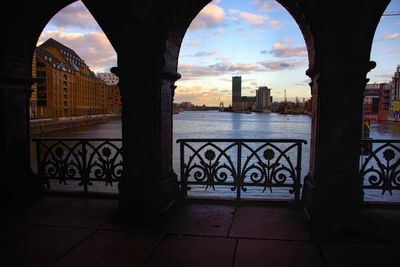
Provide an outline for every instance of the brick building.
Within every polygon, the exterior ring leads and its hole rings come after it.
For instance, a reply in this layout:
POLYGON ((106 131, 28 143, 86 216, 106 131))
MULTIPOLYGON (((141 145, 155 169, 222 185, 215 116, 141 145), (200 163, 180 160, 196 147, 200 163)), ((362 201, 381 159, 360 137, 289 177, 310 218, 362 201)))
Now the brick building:
MULTIPOLYGON (((121 105, 118 86, 116 85, 109 85, 103 80, 97 77, 81 57, 71 49, 51 38, 36 48, 34 61, 36 69, 36 86, 33 90, 33 94, 37 100, 35 117, 31 113, 31 117, 43 118, 50 117, 61 117, 110 113, 112 111, 120 109, 121 105)), ((31 101, 35 101, 32 97, 31 101)))

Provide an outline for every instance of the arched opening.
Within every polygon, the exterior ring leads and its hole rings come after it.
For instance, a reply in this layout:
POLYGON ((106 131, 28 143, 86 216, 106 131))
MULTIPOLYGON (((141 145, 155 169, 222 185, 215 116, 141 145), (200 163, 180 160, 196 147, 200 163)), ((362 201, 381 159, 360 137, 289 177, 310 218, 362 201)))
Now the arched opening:
POLYGON ((118 192, 116 184, 120 177, 119 172, 122 168, 121 115, 121 100, 117 76, 110 72, 110 68, 117 66, 117 56, 115 50, 98 24, 84 4, 79 0, 62 9, 54 15, 44 28, 37 42, 32 62, 32 75, 36 82, 32 87, 32 95, 29 102, 29 110, 31 142, 31 165, 33 170, 44 182, 48 190, 63 191, 103 192, 114 193, 118 192))
POLYGON ((301 180, 308 173, 311 123, 311 95, 308 78, 305 74, 308 67, 308 56, 304 38, 293 18, 279 3, 259 1, 237 2, 228 2, 212 1, 194 18, 187 30, 180 49, 178 71, 183 77, 176 82, 174 101, 174 138, 173 169, 182 177, 188 178, 189 187, 195 196, 231 197, 270 198, 293 198, 287 187, 281 190, 278 185, 283 185, 297 175, 301 180), (283 153, 289 145, 276 140, 304 139, 308 144, 301 144, 301 152, 296 151, 283 153), (197 139, 203 139, 195 144, 174 144, 177 139, 197 139), (244 183, 265 186, 253 190, 246 188, 252 186, 238 186, 235 176, 244 183), (261 154, 269 150, 275 155, 269 160, 261 154), (262 143, 251 143, 250 139, 270 139, 262 143), (294 162, 274 162, 287 156, 294 162), (194 155, 182 153, 182 149, 194 150, 194 155), (222 191, 214 190, 216 185, 225 185, 222 191), (257 166, 257 161, 266 160, 265 166, 257 166), (215 138, 237 140, 214 141, 222 143, 212 143, 215 138), (296 173, 298 159, 302 173, 296 173), (246 138, 251 144, 239 143, 246 138), (240 156, 235 142, 241 146, 240 156), (210 157, 213 153, 214 157, 207 159, 207 150, 210 157))
MULTIPOLYGON (((281 1, 300 25, 308 47, 309 63, 313 102, 318 109, 313 115, 311 150, 313 163, 307 198, 303 199, 317 233, 322 235, 324 242, 317 242, 308 235, 307 228, 287 227, 288 213, 283 212, 280 220, 271 220, 272 213, 266 211, 262 220, 257 208, 252 207, 235 222, 224 220, 237 215, 232 209, 218 208, 216 214, 197 209, 189 215, 189 224, 175 224, 187 229, 175 235, 175 228, 164 235, 156 229, 158 233, 128 234, 126 230, 104 223, 109 214, 98 216, 87 225, 69 223, 65 220, 74 219, 76 205, 70 205, 65 209, 53 209, 53 216, 48 214, 48 206, 43 209, 44 221, 36 221, 27 226, 33 230, 17 228, 22 230, 18 254, 5 252, 12 263, 16 259, 39 265, 66 264, 73 262, 130 262, 153 265, 184 265, 189 262, 220 266, 277 262, 276 266, 297 263, 307 265, 346 265, 350 260, 357 265, 375 262, 393 264, 397 262, 392 253, 393 233, 398 233, 396 209, 386 209, 393 213, 378 222, 353 217, 360 213, 361 193, 359 174, 360 142, 362 119, 361 104, 366 82, 366 74, 372 67, 369 56, 375 26, 389 0, 371 0, 362 5, 352 5, 343 1, 281 1), (353 236, 349 239, 349 229, 360 242, 371 240, 369 247, 386 253, 370 253, 365 257, 359 248, 349 252, 349 247, 354 247, 353 236), (275 257, 287 247, 288 257, 275 257), (138 255, 125 247, 140 247, 138 255), (58 217, 57 224, 48 224, 50 217, 58 217), (343 230, 345 236, 328 238, 343 230), (382 238, 375 232, 381 230, 388 234, 382 238), (210 219, 203 225, 198 216, 210 219), (243 235, 234 228, 247 230, 247 234, 243 235), (111 253, 102 253, 111 246, 111 253), (375 240, 385 241, 384 247, 375 240), (63 235, 53 235, 65 229, 63 235), (229 222, 221 228, 221 221, 229 222), (59 240, 65 240, 61 249, 59 240)), ((109 30, 119 28, 111 36, 119 54, 119 70, 124 87, 124 153, 126 178, 120 192, 119 210, 133 217, 133 222, 142 221, 160 222, 158 214, 170 207, 170 198, 165 197, 170 191, 176 200, 173 174, 167 172, 172 170, 171 97, 174 93, 179 49, 185 32, 192 20, 208 1, 119 1, 112 5, 106 0, 91 1, 86 2, 109 30), (136 35, 141 54, 134 50, 130 42, 134 31, 136 35), (132 61, 141 67, 132 80, 132 61)), ((47 15, 53 14, 69 1, 47 1, 49 6, 39 6, 36 1, 19 1, 1 0, 1 32, 10 34, 1 43, 0 58, 1 120, 0 145, 4 152, 1 164, 4 173, 11 170, 12 174, 0 179, 2 193, 17 192, 16 198, 25 197, 34 189, 27 182, 32 181, 27 166, 28 162, 27 107, 32 55, 38 34, 38 25, 47 23, 47 15), (29 23, 31 18, 36 18, 38 22, 29 23)), ((267 165, 278 154, 265 148, 259 158, 267 165)), ((216 153, 208 152, 203 163, 215 162, 216 153)), ((387 152, 385 157, 392 158, 392 152, 387 152)), ((77 211, 83 215, 84 208, 77 211)))
POLYGON ((400 107, 400 85, 399 81, 400 75, 400 52, 399 48, 400 44, 400 1, 396 0, 392 0, 386 8, 375 31, 371 52, 371 60, 376 61, 376 67, 368 73, 369 80, 365 89, 363 105, 363 134, 362 138, 367 140, 364 144, 364 149, 361 155, 361 167, 364 190, 364 200, 370 202, 400 202, 400 196, 396 175, 400 158, 400 150, 397 142, 400 138, 400 125, 399 121, 400 107))

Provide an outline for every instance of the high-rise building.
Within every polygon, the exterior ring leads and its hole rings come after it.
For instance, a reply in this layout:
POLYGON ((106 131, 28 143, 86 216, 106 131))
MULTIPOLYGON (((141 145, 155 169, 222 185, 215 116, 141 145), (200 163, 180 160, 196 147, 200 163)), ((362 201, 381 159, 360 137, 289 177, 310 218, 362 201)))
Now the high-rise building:
POLYGON ((120 91, 106 84, 106 82, 98 78, 95 74, 77 54, 71 49, 51 38, 36 48, 36 57, 34 61, 36 65, 37 93, 37 117, 59 117, 81 115, 102 114, 110 112, 110 106, 114 107, 119 104, 115 99, 115 93, 120 91), (112 100, 114 104, 109 104, 112 100))
POLYGON ((263 86, 256 90, 256 111, 261 112, 269 112, 271 109, 271 93, 270 95, 271 89, 267 88, 269 87, 263 86))
POLYGON ((241 110, 241 104, 242 100, 241 93, 241 76, 233 76, 232 79, 232 107, 234 111, 239 110, 241 110))

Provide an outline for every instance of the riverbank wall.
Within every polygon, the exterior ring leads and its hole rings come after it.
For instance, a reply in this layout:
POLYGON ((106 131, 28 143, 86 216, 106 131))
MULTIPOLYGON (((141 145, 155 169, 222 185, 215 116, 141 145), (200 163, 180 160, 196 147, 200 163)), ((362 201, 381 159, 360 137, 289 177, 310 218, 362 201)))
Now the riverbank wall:
POLYGON ((105 122, 111 120, 120 118, 122 116, 119 114, 101 114, 97 115, 78 116, 70 117, 51 118, 43 119, 34 119, 30 120, 30 131, 31 135, 35 136, 39 136, 46 133, 63 130, 70 128, 86 126, 105 122))

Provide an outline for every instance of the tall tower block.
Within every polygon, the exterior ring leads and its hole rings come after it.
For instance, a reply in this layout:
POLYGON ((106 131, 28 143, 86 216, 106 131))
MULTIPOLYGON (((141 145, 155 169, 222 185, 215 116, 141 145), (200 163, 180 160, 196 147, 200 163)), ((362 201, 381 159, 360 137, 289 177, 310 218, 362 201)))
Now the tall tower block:
POLYGON ((240 110, 241 106, 241 76, 233 76, 232 79, 232 106, 233 110, 240 110))

